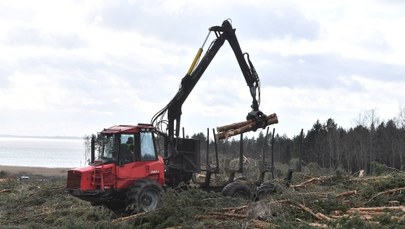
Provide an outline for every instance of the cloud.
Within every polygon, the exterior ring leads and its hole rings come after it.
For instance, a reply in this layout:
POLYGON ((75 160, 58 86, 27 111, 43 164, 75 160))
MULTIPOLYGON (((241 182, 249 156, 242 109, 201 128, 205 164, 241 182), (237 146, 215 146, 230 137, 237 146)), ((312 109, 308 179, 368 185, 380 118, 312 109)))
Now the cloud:
MULTIPOLYGON (((202 43, 210 26, 219 25, 227 18, 231 18, 243 52, 248 52, 262 81, 262 111, 279 113, 280 124, 276 126, 281 133, 285 132, 291 135, 299 132, 302 127, 311 128, 313 122, 331 117, 343 125, 365 109, 380 109, 385 118, 395 114, 398 107, 403 102, 405 63, 402 58, 405 51, 402 45, 405 35, 400 29, 405 20, 401 11, 403 4, 396 2, 373 1, 369 2, 359 1, 355 3, 344 1, 329 2, 275 1, 218 1, 210 0, 191 3, 185 0, 169 1, 116 1, 110 2, 88 1, 84 2, 68 1, 13 2, 1 3, 0 12, 0 90, 1 124, 5 130, 17 133, 31 129, 33 134, 54 134, 79 135, 98 131, 104 127, 121 123, 132 124, 139 122, 148 122, 155 112, 168 103, 175 93, 198 48, 202 43)), ((190 132, 201 131, 206 128, 243 120, 250 109, 251 98, 245 81, 230 47, 225 43, 185 103, 183 109, 182 123, 190 132)), ((212 33, 205 49, 215 37, 212 33)))
POLYGON ((113 29, 123 31, 131 30, 136 31, 146 36, 161 37, 170 42, 185 44, 195 44, 202 41, 202 35, 209 27, 222 24, 222 20, 230 19, 235 22, 240 30, 240 35, 263 39, 285 38, 298 39, 307 39, 312 40, 317 38, 320 34, 320 29, 319 25, 316 21, 308 19, 298 11, 292 8, 282 7, 266 4, 251 4, 240 2, 236 4, 231 4, 231 2, 211 2, 208 4, 199 4, 193 7, 189 4, 179 4, 177 10, 172 7, 167 7, 164 1, 143 2, 135 1, 116 1, 102 8, 97 17, 102 18, 102 24, 113 29))
POLYGON ((18 7, 14 5, 9 2, 6 5, 5 1, 4 3, 0 3, 0 19, 4 20, 8 20, 10 23, 21 22, 32 20, 35 13, 32 9, 28 9, 23 7, 18 7))
POLYGON ((268 60, 271 64, 260 66, 262 71, 267 73, 270 77, 262 76, 262 82, 266 85, 271 85, 284 87, 299 88, 305 87, 330 89, 344 87, 348 87, 355 91, 362 90, 361 86, 350 78, 354 75, 360 75, 372 79, 376 79, 379 81, 405 81, 404 75, 405 71, 405 67, 400 65, 348 58, 329 53, 323 54, 293 55, 285 56, 273 54, 268 56, 268 60))
POLYGON ((246 9, 240 7, 237 11, 243 12, 235 17, 237 22, 241 22, 238 26, 244 35, 250 38, 269 39, 282 39, 286 38, 294 40, 298 40, 302 39, 313 40, 317 39, 320 35, 320 26, 316 21, 308 19, 298 11, 292 8, 279 8, 268 5, 260 6, 257 5, 246 9))
POLYGON ((26 45, 43 47, 44 46, 56 48, 63 48, 67 49, 82 48, 87 46, 86 42, 77 35, 73 34, 50 34, 46 32, 43 32, 39 30, 34 28, 24 27, 15 27, 10 31, 7 39, 7 43, 11 45, 22 46, 26 45))

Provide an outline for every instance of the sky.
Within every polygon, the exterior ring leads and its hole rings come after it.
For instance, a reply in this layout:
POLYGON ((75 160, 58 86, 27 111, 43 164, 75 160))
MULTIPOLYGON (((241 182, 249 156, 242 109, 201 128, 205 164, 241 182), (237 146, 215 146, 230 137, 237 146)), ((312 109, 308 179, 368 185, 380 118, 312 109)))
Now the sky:
MULTIPOLYGON (((405 105, 405 1, 395 0, 278 1, 274 0, 215 0, 195 1, 183 0, 121 1, 92 1, 64 0, 12 1, 0 0, 0 134, 44 136, 86 136, 113 125, 124 124, 149 123, 153 115, 168 103, 175 94, 195 55, 208 33, 208 27, 222 24, 224 20, 230 19, 243 52, 248 52, 261 80, 261 101, 260 110, 266 114, 276 113, 280 122, 273 126, 278 134, 290 136, 298 135, 301 130, 308 131, 318 119, 323 123, 330 117, 340 126, 347 129, 354 126, 354 119, 373 109, 381 120, 393 119, 405 105)), ((203 132, 211 128, 244 120, 250 109, 251 99, 249 91, 231 48, 225 43, 183 105, 182 125, 188 134, 203 132)), ((211 33, 204 51, 215 38, 211 33)))

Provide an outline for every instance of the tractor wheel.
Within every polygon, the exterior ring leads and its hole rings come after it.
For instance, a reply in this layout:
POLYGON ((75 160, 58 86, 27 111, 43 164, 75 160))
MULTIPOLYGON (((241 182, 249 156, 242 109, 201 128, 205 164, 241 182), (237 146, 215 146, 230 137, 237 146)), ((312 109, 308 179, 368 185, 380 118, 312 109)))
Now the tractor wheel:
POLYGON ((157 206, 159 201, 159 196, 162 189, 160 185, 156 182, 152 180, 144 179, 145 180, 140 180, 136 182, 130 187, 126 193, 127 197, 126 201, 128 209, 138 212, 140 211, 147 212, 153 211, 157 206))
POLYGON ((264 183, 257 188, 257 191, 255 199, 256 201, 261 200, 277 193, 281 193, 282 191, 282 187, 279 185, 275 183, 273 183, 267 182, 269 183, 264 183))
POLYGON ((246 183, 238 182, 233 182, 228 184, 223 188, 222 193, 225 196, 235 197, 244 199, 248 199, 248 200, 252 199, 253 194, 252 193, 252 189, 246 183))

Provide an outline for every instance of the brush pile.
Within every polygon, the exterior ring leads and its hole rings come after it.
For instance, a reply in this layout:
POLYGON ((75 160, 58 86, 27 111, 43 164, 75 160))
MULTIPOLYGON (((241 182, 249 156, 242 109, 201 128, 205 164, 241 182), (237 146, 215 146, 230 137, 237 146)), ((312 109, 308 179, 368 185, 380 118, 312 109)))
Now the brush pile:
MULTIPOLYGON (((163 193, 159 208, 152 212, 135 214, 128 216, 118 215, 103 207, 95 207, 69 195, 65 191, 65 179, 48 177, 32 177, 23 181, 3 173, 0 182, 0 224, 2 228, 171 228, 175 227, 212 228, 351 228, 405 228, 405 172, 398 171, 377 176, 355 177, 336 171, 327 176, 308 176, 309 172, 295 173, 292 183, 289 187, 284 187, 283 191, 256 201, 251 201, 223 196, 219 193, 210 193, 195 189, 182 190, 170 189, 163 193)), ((273 182, 283 183, 281 177, 273 182)))

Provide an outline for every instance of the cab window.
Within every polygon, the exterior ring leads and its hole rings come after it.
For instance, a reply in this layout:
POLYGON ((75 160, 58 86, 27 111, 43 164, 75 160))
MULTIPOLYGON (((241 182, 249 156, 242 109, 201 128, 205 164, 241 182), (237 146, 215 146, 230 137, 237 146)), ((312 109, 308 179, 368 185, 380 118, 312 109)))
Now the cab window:
POLYGON ((96 140, 95 145, 95 149, 98 154, 96 160, 99 160, 105 162, 113 162, 117 160, 117 158, 119 150, 119 143, 117 140, 115 135, 99 135, 96 140))
POLYGON ((154 142, 153 141, 153 136, 152 132, 141 132, 140 135, 141 154, 141 160, 144 161, 151 160, 155 160, 157 159, 154 142))
POLYGON ((121 163, 126 163, 135 161, 134 139, 134 135, 132 134, 122 134, 120 138, 120 159, 121 163))

